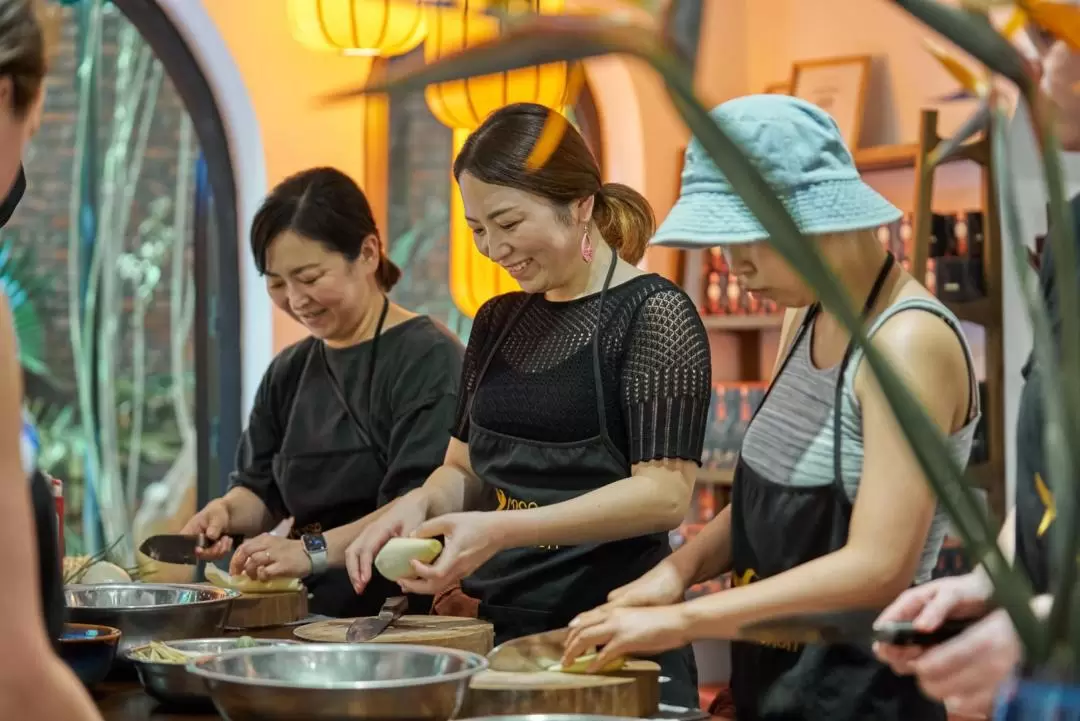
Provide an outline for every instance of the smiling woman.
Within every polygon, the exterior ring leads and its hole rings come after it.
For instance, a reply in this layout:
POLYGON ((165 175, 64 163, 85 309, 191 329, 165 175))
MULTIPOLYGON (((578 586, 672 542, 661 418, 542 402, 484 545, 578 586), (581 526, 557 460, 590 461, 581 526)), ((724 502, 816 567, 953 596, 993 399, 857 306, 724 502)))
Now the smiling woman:
MULTIPOLYGON (((434 564, 413 563, 414 577, 399 580, 406 591, 436 593, 459 582, 464 593, 479 601, 479 617, 493 621, 497 642, 563 626, 576 614, 606 600, 609 592, 653 567, 671 553, 667 535, 685 516, 701 452, 710 391, 710 355, 707 337, 693 302, 674 283, 635 268, 654 229, 652 209, 641 195, 627 186, 603 182, 597 162, 577 130, 569 128, 546 164, 537 170, 526 167, 526 160, 552 110, 533 104, 515 104, 496 111, 468 138, 453 167, 478 251, 510 272, 524 290, 495 297, 479 309, 470 335, 454 432, 442 468, 359 536, 349 552, 354 580, 361 589, 372 579, 371 561, 391 535, 444 536, 444 549, 434 564)), ((661 691, 665 703, 697 707, 696 673, 691 650, 684 646, 657 658, 669 681, 661 691)))
MULTIPOLYGON (((312 594, 312 611, 333 616, 372 615, 397 588, 384 579, 357 597, 342 567, 347 544, 400 495, 420 485, 442 460, 452 423, 462 352, 460 344, 441 324, 391 303, 386 296, 401 273, 386 257, 366 196, 349 177, 331 168, 314 168, 286 179, 269 194, 252 223, 251 249, 273 303, 309 330, 312 335, 278 354, 262 380, 240 449, 231 491, 210 503, 187 524, 186 533, 205 533, 218 542, 205 552, 206 558, 222 558, 231 548, 226 533, 253 536, 233 556, 230 570, 264 580, 277 577, 303 577, 312 594), (292 518, 293 540, 266 533, 277 523, 292 518)), ((416 597, 410 602, 413 612, 425 612, 431 598, 416 597)))

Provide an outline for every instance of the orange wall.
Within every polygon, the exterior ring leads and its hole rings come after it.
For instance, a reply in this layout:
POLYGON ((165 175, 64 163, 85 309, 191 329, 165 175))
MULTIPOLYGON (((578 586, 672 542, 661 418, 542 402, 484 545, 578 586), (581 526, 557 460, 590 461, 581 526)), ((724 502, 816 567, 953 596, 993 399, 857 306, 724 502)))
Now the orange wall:
MULTIPOLYGON (((319 107, 317 100, 324 93, 344 87, 364 83, 370 66, 370 59, 312 52, 302 47, 291 37, 284 0, 203 0, 204 6, 216 24, 244 79, 258 118, 266 160, 268 186, 272 186, 290 174, 312 166, 333 165, 360 182, 364 179, 364 101, 331 108, 319 107)), ((273 321, 274 352, 306 335, 304 329, 275 308, 273 321)))

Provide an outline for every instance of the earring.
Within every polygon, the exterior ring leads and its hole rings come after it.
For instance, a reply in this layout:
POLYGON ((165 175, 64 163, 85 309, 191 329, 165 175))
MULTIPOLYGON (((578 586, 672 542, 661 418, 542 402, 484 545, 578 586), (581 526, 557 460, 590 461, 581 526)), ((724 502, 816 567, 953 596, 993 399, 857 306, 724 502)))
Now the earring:
POLYGON ((581 256, 586 263, 591 263, 594 258, 594 251, 588 231, 587 229, 583 236, 581 244, 581 256))

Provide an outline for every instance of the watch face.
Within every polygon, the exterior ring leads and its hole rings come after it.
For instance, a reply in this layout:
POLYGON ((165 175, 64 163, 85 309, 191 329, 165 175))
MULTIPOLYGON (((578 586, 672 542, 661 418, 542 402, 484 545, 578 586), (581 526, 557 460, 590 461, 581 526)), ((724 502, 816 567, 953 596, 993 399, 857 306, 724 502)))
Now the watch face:
POLYGON ((325 552, 327 547, 325 539, 320 533, 316 535, 304 535, 303 540, 305 549, 310 553, 316 553, 325 552))

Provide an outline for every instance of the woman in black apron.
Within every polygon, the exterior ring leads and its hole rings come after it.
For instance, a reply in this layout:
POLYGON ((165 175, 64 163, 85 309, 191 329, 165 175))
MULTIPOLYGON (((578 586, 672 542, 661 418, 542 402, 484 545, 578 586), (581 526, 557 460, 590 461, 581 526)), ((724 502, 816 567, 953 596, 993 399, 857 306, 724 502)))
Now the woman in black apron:
MULTIPOLYGON (((185 526, 185 533, 206 533, 212 540, 227 532, 249 536, 232 557, 230 572, 264 580, 279 577, 303 577, 312 597, 312 612, 338 617, 373 615, 398 588, 383 580, 358 597, 343 566, 344 551, 355 535, 392 500, 421 484, 442 459, 454 413, 462 347, 455 337, 428 317, 411 314, 385 297, 400 273, 381 251, 371 211, 361 191, 350 178, 335 170, 322 167, 290 177, 273 190, 252 222, 252 249, 275 303, 313 333, 276 356, 261 383, 241 447, 232 489, 223 498, 211 502, 185 526), (290 538, 267 533, 275 524, 292 518, 290 538)), ((410 598, 410 610, 424 614, 430 607, 430 597, 410 598)), ((202 555, 217 558, 230 549, 227 536, 202 555)))
MULTIPOLYGON (((390 535, 444 536, 444 554, 430 565, 415 564, 416 578, 401 580, 402 589, 436 593, 460 581, 462 592, 479 601, 478 616, 494 623, 496 643, 565 626, 575 615, 606 600, 609 592, 652 568, 671 553, 667 532, 684 518, 702 438, 708 394, 709 356, 706 335, 691 301, 671 282, 639 271, 618 256, 639 260, 652 225, 644 199, 628 188, 601 183, 599 169, 580 135, 570 128, 544 169, 533 171, 523 165, 551 110, 523 103, 497 110, 468 140, 454 166, 479 250, 513 273, 525 292, 495 297, 478 311, 466 357, 459 421, 444 464, 414 496, 405 498, 362 535, 350 551, 360 556, 358 586, 371 579, 370 560, 390 535), (638 405, 634 393, 661 389, 638 405)), ((697 708, 696 672, 690 647, 682 647, 656 657, 669 681, 660 688, 664 702, 697 708)))
MULTIPOLYGON (((806 645, 778 641, 770 646, 736 641, 743 626, 778 616, 887 604, 906 586, 931 574, 945 524, 905 440, 894 429, 892 416, 861 356, 836 319, 825 313, 801 278, 767 243, 769 237, 695 139, 687 151, 680 198, 653 242, 722 246, 742 285, 787 308, 779 366, 764 400, 745 432, 735 470, 731 504, 663 565, 615 594, 610 604, 576 618, 566 650, 567 659, 593 646, 602 646, 601 657, 661 650, 693 639, 733 639, 730 687, 738 719, 861 721, 944 720, 944 709, 922 696, 913 680, 899 677, 874 658, 869 644, 806 645), (683 589, 729 571, 733 588, 679 604, 683 589)), ((876 239, 877 226, 899 219, 901 213, 861 181, 834 121, 814 105, 788 96, 764 95, 733 99, 712 112, 733 133, 796 214, 801 230, 815 243, 851 296, 863 302, 863 320, 877 347, 914 379, 915 393, 932 399, 931 417, 949 428, 950 449, 961 462, 967 455, 978 416, 971 362, 955 318, 902 269, 876 239)))

